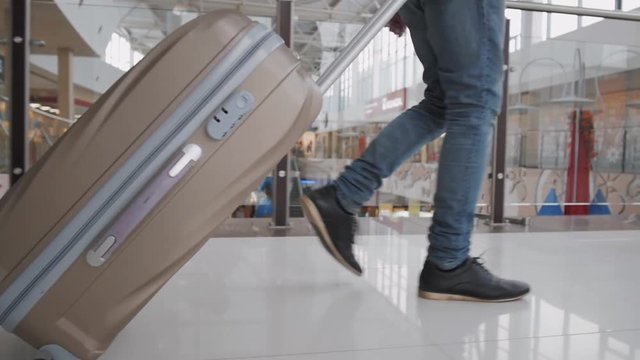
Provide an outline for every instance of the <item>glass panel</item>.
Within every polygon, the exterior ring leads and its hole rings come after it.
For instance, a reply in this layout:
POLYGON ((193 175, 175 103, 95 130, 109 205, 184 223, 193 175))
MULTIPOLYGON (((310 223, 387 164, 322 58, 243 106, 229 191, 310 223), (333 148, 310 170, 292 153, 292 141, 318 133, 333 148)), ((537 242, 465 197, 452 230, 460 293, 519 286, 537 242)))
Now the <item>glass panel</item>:
POLYGON ((640 0, 622 0, 622 9, 625 11, 629 11, 634 10, 638 8, 640 8, 640 0))
MULTIPOLYGON (((323 111, 313 125, 313 131, 304 136, 299 160, 302 178, 306 180, 305 190, 322 186, 337 178, 344 168, 360 155, 390 121, 403 111, 421 100, 424 89, 422 81, 422 66, 417 58, 408 34, 399 38, 384 28, 358 57, 354 63, 325 96, 323 111)), ((437 164, 443 139, 438 139, 417 152, 382 184, 381 189, 361 208, 360 216, 373 216, 384 214, 399 216, 430 216, 437 175, 437 164)), ((344 25, 332 24, 334 28, 341 29, 344 25)), ((477 211, 487 210, 485 205, 477 211)), ((331 24, 325 24, 324 29, 328 28, 331 24)), ((489 195, 485 195, 484 203, 489 195)))
MULTIPOLYGON (((338 177, 342 170, 363 152, 389 122, 407 108, 422 100, 425 86, 422 81, 422 66, 416 55, 408 33, 400 39, 384 28, 360 55, 352 66, 325 96, 323 111, 313 125, 315 140, 308 136, 315 151, 307 152, 299 158, 302 178, 308 180, 304 190, 319 187, 338 177), (348 90, 347 79, 354 89, 348 90)), ((362 208, 360 215, 371 216, 386 214, 397 216, 421 216, 428 217, 432 214, 438 167, 443 138, 439 138, 421 149, 387 179, 383 183, 381 188, 362 208)), ((522 11, 509 9, 507 16, 512 19, 511 37, 513 49, 522 47, 522 34, 523 24, 522 11)), ((477 213, 487 214, 489 210, 490 187, 487 179, 482 188, 482 195, 478 202, 477 213)), ((339 32, 343 25, 334 24, 324 24, 320 29, 332 27, 339 32)), ((301 146, 306 149, 307 141, 301 146)), ((511 161, 516 161, 510 153, 511 161)))
MULTIPOLYGON (((9 46, 5 43, 0 45, 0 199, 9 187, 10 179, 9 175, 10 173, 10 126, 9 109, 7 101, 9 94, 9 83, 10 79, 9 58, 9 46)), ((6 40, 9 36, 11 30, 9 21, 11 12, 11 2, 0 3, 0 39, 6 40)))
POLYGON ((541 42, 532 41, 535 30, 523 29, 523 47, 511 52, 511 67, 509 95, 509 140, 507 144, 508 162, 507 200, 506 213, 511 216, 578 214, 631 214, 640 211, 638 184, 638 139, 640 92, 638 80, 640 64, 640 48, 631 42, 620 40, 610 28, 635 31, 638 23, 613 20, 603 20, 567 33, 541 42))
MULTIPOLYGON (((508 146, 509 182, 507 198, 511 215, 536 214, 553 188, 559 202, 564 202, 570 192, 567 185, 576 180, 567 173, 579 165, 570 159, 585 152, 590 168, 588 204, 600 191, 611 204, 611 211, 626 213, 639 201, 634 191, 640 169, 640 121, 640 92, 635 69, 640 68, 640 50, 630 38, 618 37, 603 29, 615 25, 627 34, 637 32, 635 23, 574 16, 509 10, 506 15, 511 19, 510 48, 515 72, 511 73, 508 146), (578 88, 594 102, 577 106, 552 101, 577 93, 578 88), (576 50, 580 50, 581 61, 576 60, 576 50)), ((55 2, 33 2, 32 36, 37 41, 32 48, 30 88, 32 105, 28 133, 30 161, 35 162, 100 95, 162 39, 178 27, 205 12, 229 6, 218 2, 200 2, 59 0, 55 2), (59 60, 70 54, 64 49, 72 49, 71 78, 59 77, 59 60), (54 36, 39 18, 45 15, 56 21, 58 36, 54 36), (73 93, 64 92, 64 83, 69 80, 73 83, 73 93), (65 111, 63 101, 71 93, 71 109, 65 111)), ((293 149, 291 215, 299 216, 299 194, 334 180, 344 167, 357 157, 387 124, 405 109, 421 100, 424 89, 421 78, 422 70, 408 35, 398 39, 385 28, 325 95, 322 113, 293 149)), ((300 57, 303 66, 316 79, 367 20, 368 5, 355 2, 338 2, 332 20, 321 2, 295 1, 297 18, 294 31, 294 50, 300 57)), ((379 214, 384 208, 404 214, 430 216, 442 139, 438 139, 419 151, 387 180, 363 210, 362 214, 379 214)), ((270 216, 270 181, 268 177, 237 212, 237 216, 255 216, 261 206, 263 216, 270 216)), ((9 125, 5 100, 0 105, 0 174, 8 168, 8 140, 9 125)), ((274 26, 275 1, 259 5, 245 3, 244 11, 267 26, 274 26)), ((546 0, 552 4, 612 9, 615 0, 546 0)), ((477 211, 488 212, 489 185, 486 181, 477 211)), ((623 10, 640 7, 636 0, 623 0, 623 10)), ((6 49, 0 45, 0 61, 6 49)))
POLYGON ((0 102, 0 198, 4 195, 9 186, 10 161, 9 154, 10 141, 9 134, 8 108, 7 103, 3 98, 0 102))

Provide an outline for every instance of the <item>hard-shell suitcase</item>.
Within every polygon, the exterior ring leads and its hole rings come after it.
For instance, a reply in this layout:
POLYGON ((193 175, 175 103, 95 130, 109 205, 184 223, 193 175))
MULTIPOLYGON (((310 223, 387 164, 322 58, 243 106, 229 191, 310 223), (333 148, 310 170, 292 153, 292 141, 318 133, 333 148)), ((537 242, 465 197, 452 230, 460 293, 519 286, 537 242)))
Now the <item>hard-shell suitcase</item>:
POLYGON ((319 88, 299 66, 299 62, 274 32, 234 11, 219 11, 204 15, 176 30, 108 90, 29 172, 0 201, 0 326, 59 359, 97 359, 106 349, 118 333, 186 261, 204 244, 211 232, 256 185, 314 120, 321 108, 321 89, 328 87, 371 38, 371 27, 379 28, 403 3, 390 1, 367 30, 360 33, 349 53, 343 54, 319 88))
POLYGON ((298 62, 278 36, 265 27, 235 12, 223 11, 203 16, 174 32, 110 89, 41 161, 2 198, 0 206, 0 324, 35 346, 58 344, 80 358, 94 359, 103 352, 115 336, 173 273, 197 251, 212 230, 279 159, 319 112, 322 97, 317 86, 299 67, 298 62))

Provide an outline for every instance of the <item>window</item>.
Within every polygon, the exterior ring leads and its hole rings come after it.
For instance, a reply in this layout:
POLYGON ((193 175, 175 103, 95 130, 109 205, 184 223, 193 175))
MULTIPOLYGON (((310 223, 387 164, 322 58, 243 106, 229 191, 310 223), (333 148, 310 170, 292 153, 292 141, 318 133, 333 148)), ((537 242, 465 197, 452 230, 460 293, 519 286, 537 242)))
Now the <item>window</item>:
POLYGON ((124 71, 128 71, 131 67, 139 62, 144 56, 141 52, 133 50, 129 41, 124 37, 116 33, 113 33, 105 51, 105 62, 124 71))
POLYGON ((353 93, 352 70, 352 65, 350 65, 340 78, 339 83, 340 81, 340 104, 339 109, 342 110, 349 108, 351 98, 353 93))
POLYGON ((515 51, 521 49, 522 37, 522 11, 513 9, 507 9, 505 13, 506 17, 510 20, 510 51, 515 51))
MULTIPOLYGON (((556 5, 571 6, 579 6, 578 0, 550 0, 549 3, 556 5)), ((601 1, 603 0, 599 0, 601 1)))
POLYGON ((407 40, 406 39, 407 47, 407 54, 411 54, 415 52, 415 51, 412 40, 411 39, 410 31, 407 29, 407 31, 405 35, 404 35, 407 40))
MULTIPOLYGON (((574 31, 578 28, 578 16, 565 14, 560 14, 554 13, 549 15, 549 37, 553 38, 574 31)), ((571 6, 575 7, 579 6, 578 0, 552 0, 549 2, 555 5, 571 6)))
POLYGON ((581 0, 581 6, 585 8, 603 9, 606 10, 615 10, 615 0, 581 0))
POLYGON ((358 57, 358 69, 360 73, 366 72, 367 71, 371 68, 372 64, 373 50, 373 42, 371 42, 360 54, 358 57))
POLYGON ((541 19, 541 30, 540 37, 541 38, 537 39, 534 38, 534 42, 547 40, 549 36, 549 14, 547 13, 542 13, 541 15, 540 13, 541 19))
POLYGON ((133 65, 137 64, 144 56, 141 52, 137 51, 134 51, 133 54, 133 65))
POLYGON ((577 30, 578 26, 578 16, 575 15, 561 14, 554 13, 550 15, 550 23, 549 36, 552 38, 560 36, 576 30, 577 30))
POLYGON ((628 11, 640 8, 640 0, 623 0, 622 3, 622 10, 624 11, 628 11))
POLYGON ((604 20, 603 18, 599 17, 589 17, 585 16, 581 18, 582 23, 581 26, 585 27, 596 23, 601 21, 604 20))
MULTIPOLYGON (((615 10, 615 0, 581 0, 581 6, 586 8, 590 8, 608 10, 615 10)), ((603 20, 603 18, 597 17, 582 17, 581 22, 582 20, 581 26, 588 26, 603 20)))
POLYGON ((390 38, 389 36, 390 32, 383 29, 382 34, 381 48, 382 54, 382 60, 385 65, 388 61, 389 59, 390 47, 390 38))

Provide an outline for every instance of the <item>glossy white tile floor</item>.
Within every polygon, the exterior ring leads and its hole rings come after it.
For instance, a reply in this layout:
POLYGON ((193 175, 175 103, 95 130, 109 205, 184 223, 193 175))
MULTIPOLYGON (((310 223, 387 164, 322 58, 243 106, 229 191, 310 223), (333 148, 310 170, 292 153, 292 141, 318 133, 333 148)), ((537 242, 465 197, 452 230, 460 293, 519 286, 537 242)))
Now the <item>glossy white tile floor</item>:
MULTIPOLYGON (((488 304, 426 301, 417 298, 417 282, 425 254, 425 236, 387 235, 359 237, 358 255, 366 271, 364 278, 357 278, 341 268, 326 254, 314 237, 212 239, 194 259, 174 277, 121 334, 101 360, 198 360, 231 359, 371 360, 394 359, 473 360, 640 359, 640 231, 501 234, 479 234, 474 237, 474 254, 484 253, 488 267, 499 275, 530 281, 534 292, 523 301, 501 304, 488 304)), ((7 333, 0 333, 0 360, 29 359, 30 349, 7 333)))

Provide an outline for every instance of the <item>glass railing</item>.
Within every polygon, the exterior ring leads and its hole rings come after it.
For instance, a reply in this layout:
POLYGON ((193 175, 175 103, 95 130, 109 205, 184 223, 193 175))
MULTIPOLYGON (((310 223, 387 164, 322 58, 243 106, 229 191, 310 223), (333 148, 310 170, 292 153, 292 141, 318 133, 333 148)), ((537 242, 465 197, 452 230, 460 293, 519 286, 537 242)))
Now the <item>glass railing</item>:
MULTIPOLYGON (((565 202, 571 140, 571 131, 550 130, 548 131, 530 131, 509 134, 507 145, 510 150, 507 159, 507 173, 508 185, 506 190, 509 201, 508 208, 522 207, 516 212, 511 211, 514 216, 536 215, 543 206, 557 205, 561 207, 565 202)), ((640 183, 634 183, 640 174, 640 128, 636 126, 624 128, 604 128, 594 130, 594 153, 589 165, 591 172, 589 180, 590 192, 601 193, 607 201, 601 199, 591 199, 617 213, 633 212, 636 206, 635 202, 640 192, 640 183), (625 209, 628 203, 630 209, 625 209), (610 139, 615 139, 613 144, 610 139)))
POLYGON ((635 105, 640 96, 634 80, 640 73, 640 47, 616 38, 618 31, 636 28, 639 23, 617 20, 603 20, 565 35, 543 41, 539 38, 523 37, 522 41, 529 45, 511 53, 511 63, 507 152, 509 156, 507 162, 506 213, 513 216, 554 215, 568 214, 585 215, 621 215, 637 213, 640 209, 638 177, 640 166, 640 112, 635 105), (600 34, 597 40, 593 38, 594 34, 600 34))
POLYGON ((10 138, 9 126, 8 113, 8 108, 6 102, 2 99, 0 99, 0 174, 9 174, 10 160, 9 156, 10 138))
MULTIPOLYGON (((640 99, 640 89, 636 89, 635 72, 640 66, 639 51, 632 38, 618 35, 636 33, 636 22, 575 17, 575 26, 553 15, 508 9, 507 15, 511 20, 511 67, 509 95, 506 207, 507 215, 526 216, 538 214, 543 206, 555 197, 562 212, 567 198, 576 203, 590 203, 602 193, 612 213, 634 211, 634 203, 638 203, 635 175, 638 171, 640 111, 633 102, 640 99), (589 193, 586 201, 566 197, 566 182, 575 182, 577 177, 567 178, 572 164, 571 106, 553 101, 575 94, 578 81, 592 102, 580 106, 581 114, 590 113, 594 124, 580 139, 592 138, 589 152, 589 193), (584 72, 576 64, 576 49, 580 49, 584 72), (598 186, 602 178, 615 185, 598 186), (624 203, 614 194, 624 194, 624 203)), ((299 171, 293 171, 291 215, 300 215, 296 203, 300 193, 330 182, 361 152, 395 116, 422 99, 424 87, 421 80, 422 69, 408 35, 398 39, 384 28, 343 75, 325 95, 322 113, 293 149, 299 171)), ((68 20, 79 32, 99 34, 90 39, 68 39, 78 56, 74 57, 76 101, 76 113, 81 113, 127 69, 178 26, 206 12, 227 6, 221 3, 208 2, 179 9, 154 0, 139 4, 95 2, 81 4, 76 0, 67 0, 48 3, 38 2, 31 12, 43 12, 42 7, 56 7, 68 20), (104 22, 106 18, 118 18, 115 22, 104 22)), ((340 2, 332 11, 308 2, 296 3, 296 18, 293 49, 315 79, 326 69, 338 52, 356 33, 371 11, 352 2, 340 2)), ((385 182, 380 190, 363 209, 362 215, 389 213, 429 216, 432 209, 442 140, 438 139, 420 150, 385 182)), ((55 103, 50 94, 56 87, 45 82, 55 82, 56 50, 45 47, 32 49, 32 100, 38 102, 55 103)), ((32 110, 29 131, 30 161, 36 161, 69 126, 59 119, 32 110)), ((260 204, 268 217, 270 179, 268 177, 237 212, 238 216, 255 215, 260 204)), ((261 7, 252 5, 245 8, 249 15, 268 26, 274 27, 275 6, 261 7)), ((8 118, 5 113, 0 132, 0 171, 8 172, 8 118)), ((487 177, 477 209, 477 213, 488 213, 491 195, 489 177, 491 169, 487 163, 487 177)), ((585 0, 576 0, 576 5, 609 9, 585 0)), ((36 22, 32 22, 32 33, 46 38, 36 22)), ((623 0, 624 11, 634 7, 629 0, 623 0)))
MULTIPOLYGON (((28 113, 27 143, 28 161, 29 165, 32 165, 40 159, 63 134, 73 125, 74 121, 60 117, 42 110, 31 108, 28 113)), ((9 118, 9 99, 5 97, 0 97, 0 173, 8 174, 10 165, 10 152, 9 152, 11 128, 9 118)))
MULTIPOLYGON (((640 122, 640 91, 635 80, 640 73, 640 47, 615 35, 621 31, 633 32, 638 23, 618 20, 576 21, 575 29, 562 31, 560 22, 536 13, 509 10, 508 15, 511 20, 509 109, 508 113, 506 215, 516 217, 564 213, 623 214, 638 212, 640 141, 638 137, 640 122), (542 34, 522 28, 525 18, 536 29, 542 27, 553 32, 542 34)), ((410 42, 394 37, 385 28, 325 96, 323 113, 314 124, 313 132, 302 138, 301 150, 302 178, 309 178, 308 186, 319 186, 336 178, 344 167, 357 157, 385 126, 404 109, 420 101, 424 87, 421 83, 421 68, 410 42)), ((441 141, 437 141, 422 149, 385 181, 380 191, 363 210, 361 214, 369 214, 370 205, 376 207, 377 212, 430 216, 423 211, 433 206, 441 141)), ((487 177, 477 209, 478 214, 489 212, 490 182, 487 177)))
MULTIPOLYGON (((73 49, 75 104, 75 114, 81 114, 103 92, 165 37, 180 26, 210 11, 232 7, 229 2, 204 2, 188 4, 182 2, 169 4, 154 0, 142 2, 85 2, 78 0, 63 0, 54 2, 33 2, 32 7, 32 17, 36 18, 45 14, 57 14, 59 19, 66 20, 56 25, 61 33, 75 35, 62 38, 53 36, 44 22, 32 21, 32 36, 43 41, 44 46, 33 47, 31 59, 31 101, 46 104, 55 109, 57 84, 56 67, 58 50, 53 45, 73 49)), ((301 65, 316 79, 332 61, 338 51, 348 43, 375 9, 367 4, 359 4, 355 2, 338 2, 330 8, 321 3, 306 2, 294 2, 296 18, 293 49, 301 61, 301 65)), ((52 125, 49 118, 40 118, 40 114, 33 112, 29 134, 31 163, 38 159, 61 134, 65 126, 52 125)), ((267 177, 233 214, 240 217, 270 217, 272 212, 271 195, 271 178, 267 177)), ((276 3, 243 2, 243 11, 253 19, 275 29, 276 3)), ((302 175, 291 179, 290 215, 301 216, 299 202, 300 194, 316 182, 302 175)), ((8 141, 1 138, 3 149, 0 154, 4 166, 8 169, 8 149, 5 145, 8 141)), ((297 162, 297 158, 292 160, 292 169, 297 162)))

